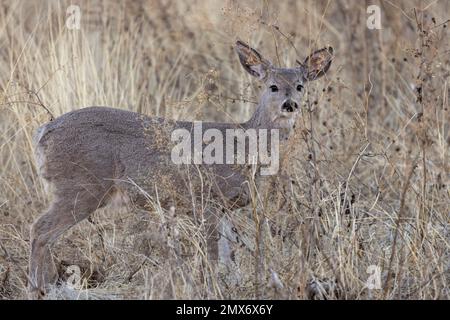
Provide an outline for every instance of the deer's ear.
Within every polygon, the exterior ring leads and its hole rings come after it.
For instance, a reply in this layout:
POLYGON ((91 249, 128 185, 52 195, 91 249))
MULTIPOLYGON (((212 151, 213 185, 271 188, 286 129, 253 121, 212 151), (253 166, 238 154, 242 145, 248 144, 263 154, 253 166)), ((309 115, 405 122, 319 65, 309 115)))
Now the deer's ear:
POLYGON ((236 43, 236 50, 239 57, 241 63, 245 70, 253 76, 261 79, 265 79, 271 66, 271 63, 267 60, 263 58, 261 54, 254 49, 249 46, 245 43, 239 40, 236 43))
POLYGON ((324 75, 329 69, 331 65, 333 57, 333 47, 327 47, 314 52, 306 58, 302 65, 305 71, 305 79, 309 81, 317 79, 324 75))

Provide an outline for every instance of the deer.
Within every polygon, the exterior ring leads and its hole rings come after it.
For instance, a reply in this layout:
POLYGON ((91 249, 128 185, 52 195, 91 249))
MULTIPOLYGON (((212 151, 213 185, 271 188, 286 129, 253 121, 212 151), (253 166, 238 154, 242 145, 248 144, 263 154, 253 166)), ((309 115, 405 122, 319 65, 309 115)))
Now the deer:
MULTIPOLYGON (((186 207, 195 212, 198 207, 195 200, 207 193, 226 207, 232 209, 245 206, 249 203, 248 176, 244 170, 247 166, 226 163, 198 164, 175 164, 170 157, 174 143, 170 138, 174 130, 180 129, 193 132, 194 122, 180 121, 157 117, 151 117, 126 110, 107 107, 88 107, 66 113, 38 128, 33 138, 37 169, 51 196, 50 206, 31 224, 28 284, 28 292, 31 299, 44 299, 49 286, 57 281, 57 272, 50 253, 51 247, 59 237, 72 227, 90 216, 97 210, 113 202, 115 197, 125 197, 126 203, 138 208, 148 208, 149 199, 157 199, 162 208, 186 207)), ((277 67, 246 43, 239 40, 235 44, 235 50, 244 70, 261 82, 262 90, 256 110, 248 121, 240 123, 202 122, 202 132, 211 129, 224 134, 227 129, 262 129, 279 130, 281 143, 292 134, 307 82, 318 79, 330 69, 334 49, 328 47, 312 52, 303 62, 292 68, 277 67)), ((202 204, 207 234, 207 258, 217 262, 218 254, 217 207, 202 204)))

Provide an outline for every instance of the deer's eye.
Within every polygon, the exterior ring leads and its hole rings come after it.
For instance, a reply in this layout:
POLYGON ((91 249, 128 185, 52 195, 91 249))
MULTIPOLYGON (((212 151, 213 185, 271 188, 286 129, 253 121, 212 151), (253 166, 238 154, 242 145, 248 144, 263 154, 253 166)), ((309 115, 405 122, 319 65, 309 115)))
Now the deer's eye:
POLYGON ((297 85, 297 89, 296 87, 297 91, 301 92, 303 89, 304 88, 303 85, 302 86, 301 84, 297 85))
POLYGON ((271 90, 271 92, 278 92, 279 89, 278 88, 276 85, 272 85, 269 87, 271 90))

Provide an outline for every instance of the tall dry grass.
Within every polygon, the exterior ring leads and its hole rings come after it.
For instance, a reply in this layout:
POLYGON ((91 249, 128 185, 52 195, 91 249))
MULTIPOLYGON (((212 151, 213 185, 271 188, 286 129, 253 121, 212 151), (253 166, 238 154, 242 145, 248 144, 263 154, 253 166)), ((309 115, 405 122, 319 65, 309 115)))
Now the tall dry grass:
POLYGON ((30 224, 45 208, 49 200, 37 175, 32 150, 32 131, 51 118, 48 111, 55 116, 86 106, 102 105, 179 119, 237 121, 249 119, 258 99, 259 85, 242 71, 232 47, 237 38, 247 41, 279 65, 293 66, 313 49, 329 45, 335 48, 336 56, 329 76, 309 86, 295 134, 289 142, 289 154, 283 160, 283 170, 293 181, 290 194, 275 180, 271 189, 256 190, 252 205, 239 211, 226 213, 235 224, 233 248, 236 263, 231 271, 214 277, 202 254, 203 230, 191 217, 161 210, 143 211, 105 209, 75 227, 60 240, 52 252, 63 282, 69 279, 73 265, 82 272, 81 290, 55 289, 52 298, 226 298, 449 299, 449 112, 450 40, 447 20, 450 16, 450 3, 446 1, 375 1, 382 9, 382 30, 369 30, 366 25, 368 1, 219 1, 22 1, 1 1, 0 10, 0 297, 4 299, 25 298, 30 224), (80 30, 69 30, 65 25, 68 4, 80 5, 82 16, 80 30), (368 290, 369 266, 378 266, 381 272, 381 289, 368 290))

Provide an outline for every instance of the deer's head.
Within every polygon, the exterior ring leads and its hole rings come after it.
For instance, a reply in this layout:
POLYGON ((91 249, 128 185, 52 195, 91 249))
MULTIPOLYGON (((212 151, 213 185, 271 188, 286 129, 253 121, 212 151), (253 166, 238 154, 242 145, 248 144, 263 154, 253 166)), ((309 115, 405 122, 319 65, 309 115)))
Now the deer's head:
POLYGON ((302 64, 294 68, 279 68, 274 66, 270 61, 266 59, 257 51, 241 41, 237 41, 236 48, 241 64, 248 73, 257 78, 264 84, 264 88, 260 98, 259 105, 253 118, 254 124, 252 125, 283 129, 290 131, 292 128, 299 113, 300 103, 304 94, 304 87, 307 82, 318 79, 326 73, 330 67, 332 61, 333 51, 331 47, 322 49, 314 52, 306 58, 302 64))

